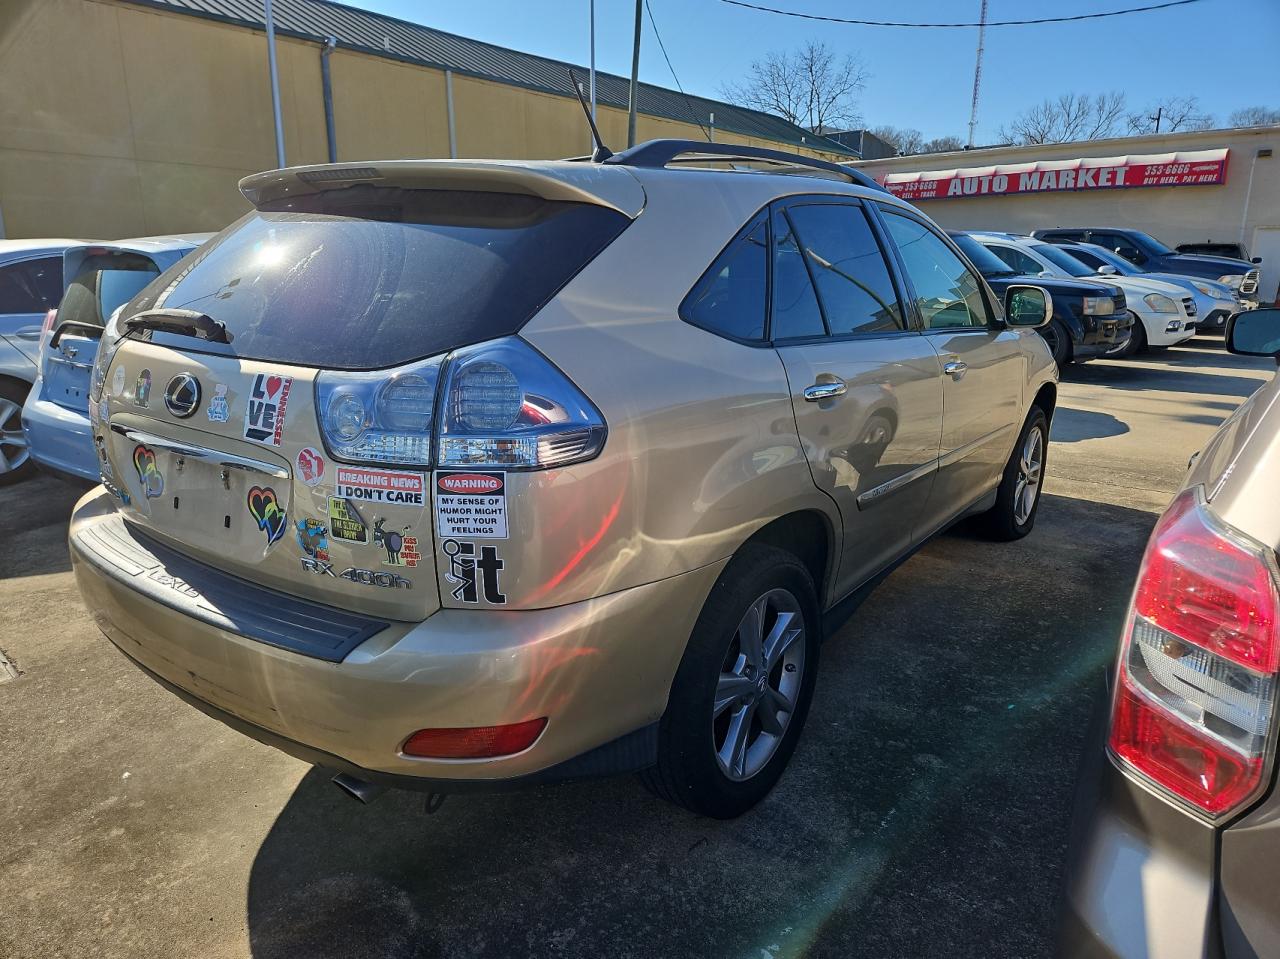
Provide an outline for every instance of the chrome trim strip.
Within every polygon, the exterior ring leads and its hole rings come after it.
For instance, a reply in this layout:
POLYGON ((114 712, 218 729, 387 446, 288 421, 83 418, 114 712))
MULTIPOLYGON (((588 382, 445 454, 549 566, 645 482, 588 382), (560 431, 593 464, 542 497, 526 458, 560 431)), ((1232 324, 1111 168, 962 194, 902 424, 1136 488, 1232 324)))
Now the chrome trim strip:
POLYGON ((290 475, 287 469, 258 460, 186 444, 171 440, 149 433, 113 423, 111 429, 132 442, 156 447, 181 456, 202 459, 213 459, 218 466, 262 473, 285 481, 290 475))
POLYGON ((868 490, 858 495, 855 502, 859 510, 863 510, 889 495, 918 480, 930 475, 940 467, 940 459, 935 459, 896 477, 878 486, 868 490))

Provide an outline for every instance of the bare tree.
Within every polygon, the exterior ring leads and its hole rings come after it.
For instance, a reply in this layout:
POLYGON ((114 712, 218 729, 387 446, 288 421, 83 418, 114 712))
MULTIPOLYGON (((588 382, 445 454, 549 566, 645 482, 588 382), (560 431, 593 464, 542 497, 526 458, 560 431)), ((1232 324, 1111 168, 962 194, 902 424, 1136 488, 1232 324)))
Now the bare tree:
POLYGON ((962 150, 966 145, 966 141, 960 137, 952 135, 947 135, 933 139, 923 143, 920 150, 921 153, 930 153, 951 152, 962 150))
POLYGON ((820 132, 833 132, 851 127, 858 121, 857 98, 870 75, 857 57, 847 54, 842 60, 822 42, 811 41, 794 52, 774 52, 762 59, 753 62, 743 83, 725 85, 720 93, 725 99, 781 116, 795 124, 820 132))
POLYGON ((922 133, 918 130, 909 128, 897 128, 890 125, 883 125, 867 131, 892 146, 897 153, 903 155, 917 154, 923 152, 922 147, 924 141, 922 133))
POLYGON ((1144 111, 1130 114, 1126 119, 1131 133, 1137 134, 1202 130, 1212 128, 1214 124, 1212 116, 1202 112, 1196 96, 1178 96, 1164 99, 1153 104, 1144 111))
POLYGON ((1229 127, 1242 127, 1280 124, 1280 109, 1276 109, 1262 106, 1252 106, 1233 111, 1229 117, 1229 127))
POLYGON ((1126 101, 1124 93, 1119 91, 1094 95, 1068 93, 1046 100, 1018 115, 1009 126, 1001 129, 998 135, 1000 139, 1022 144, 1054 143, 1104 138, 1114 135, 1125 116, 1126 101))

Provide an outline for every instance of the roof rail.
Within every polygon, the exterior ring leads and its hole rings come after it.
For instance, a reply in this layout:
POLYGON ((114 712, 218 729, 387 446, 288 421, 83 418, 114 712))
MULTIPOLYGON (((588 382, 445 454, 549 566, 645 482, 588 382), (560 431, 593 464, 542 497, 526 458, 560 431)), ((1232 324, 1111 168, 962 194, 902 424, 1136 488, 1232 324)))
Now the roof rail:
POLYGON ((860 171, 828 161, 787 152, 751 146, 680 139, 654 139, 615 154, 604 160, 603 163, 646 168, 662 168, 680 156, 689 155, 691 160, 720 158, 764 161, 782 165, 805 167, 840 176, 857 185, 888 193, 882 185, 860 171))

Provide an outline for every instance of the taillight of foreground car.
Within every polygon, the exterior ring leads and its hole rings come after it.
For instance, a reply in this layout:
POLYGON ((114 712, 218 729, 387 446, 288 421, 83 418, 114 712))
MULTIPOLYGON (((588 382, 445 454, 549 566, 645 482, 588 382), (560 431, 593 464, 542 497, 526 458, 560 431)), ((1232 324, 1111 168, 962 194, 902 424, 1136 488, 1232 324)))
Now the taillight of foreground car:
POLYGON ((1178 800, 1214 820, 1230 814, 1258 796, 1268 775, 1280 648, 1277 631, 1280 620, 1279 572, 1273 551, 1213 517, 1204 503, 1201 487, 1182 492, 1157 524, 1145 553, 1121 650, 1111 720, 1109 747, 1121 763, 1178 800))
POLYGON ((465 347, 445 355, 394 370, 371 373, 322 373, 317 380, 317 399, 325 441, 334 457, 347 461, 423 468, 431 466, 528 470, 562 466, 594 457, 603 446, 606 430, 602 415, 571 381, 549 361, 517 336, 465 347))

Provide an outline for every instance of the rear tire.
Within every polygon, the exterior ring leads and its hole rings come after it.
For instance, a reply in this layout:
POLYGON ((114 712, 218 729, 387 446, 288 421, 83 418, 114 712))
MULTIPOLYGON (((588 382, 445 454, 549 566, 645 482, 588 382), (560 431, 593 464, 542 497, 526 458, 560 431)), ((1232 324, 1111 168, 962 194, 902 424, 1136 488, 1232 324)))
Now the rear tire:
POLYGON ((709 817, 726 820, 741 815, 763 799, 783 773, 804 726, 816 679, 820 646, 820 612, 810 571, 792 554, 772 546, 749 542, 741 549, 715 583, 698 618, 674 680, 666 710, 660 722, 658 764, 640 774, 641 780, 654 795, 709 817))
POLYGON ((980 517, 982 526, 990 538, 1000 541, 1013 541, 1026 536, 1034 526, 1047 463, 1048 443, 1048 420, 1041 407, 1033 406, 1015 444, 997 492, 996 505, 980 517))
POLYGON ((21 423, 21 411, 30 388, 27 384, 12 380, 0 379, 0 487, 20 483, 35 474, 35 464, 31 458, 21 423))
POLYGON ((1071 363, 1071 340, 1070 333, 1058 319, 1053 319, 1039 331, 1046 343, 1057 366, 1061 368, 1071 363))

